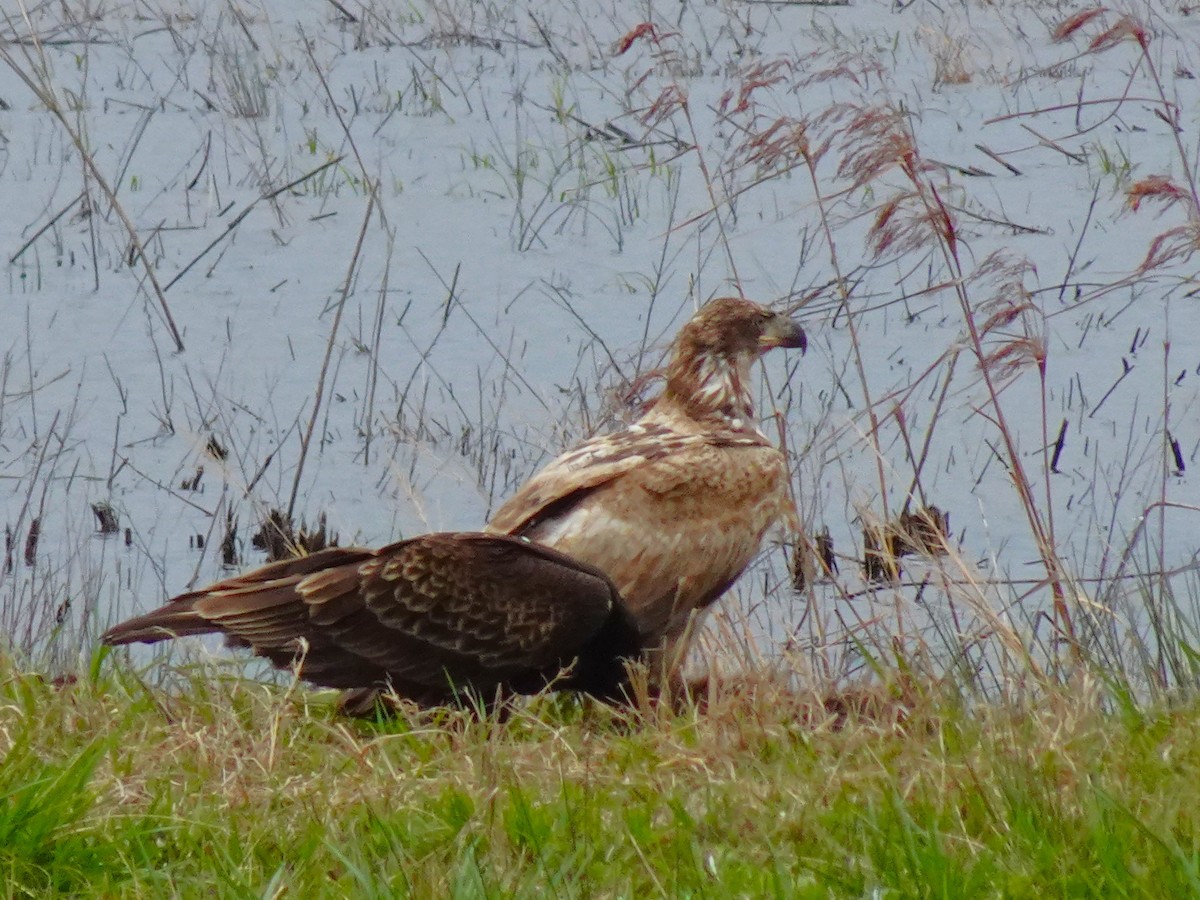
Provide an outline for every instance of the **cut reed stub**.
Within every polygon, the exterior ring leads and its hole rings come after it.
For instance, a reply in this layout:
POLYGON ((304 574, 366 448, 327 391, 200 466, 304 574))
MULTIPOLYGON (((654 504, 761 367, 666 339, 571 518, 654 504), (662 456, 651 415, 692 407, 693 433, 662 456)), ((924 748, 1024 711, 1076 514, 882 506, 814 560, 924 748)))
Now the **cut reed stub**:
POLYGON ((900 559, 907 555, 922 555, 929 556, 945 554, 949 539, 949 514, 932 505, 912 511, 904 510, 895 521, 889 523, 865 525, 863 529, 863 574, 870 581, 897 581, 901 571, 900 559))
POLYGON ((893 546, 892 538, 886 525, 871 524, 863 527, 863 575, 870 581, 893 582, 898 580, 900 571, 898 555, 893 546))
POLYGON ((225 532, 220 547, 222 565, 229 568, 237 567, 240 563, 240 555, 238 551, 236 537, 238 523, 231 510, 227 510, 226 517, 225 532))
POLYGON ((1060 474, 1059 461, 1064 448, 1068 427, 1068 422, 1065 417, 1062 421, 1056 440, 1054 442, 1050 465, 1050 471, 1055 474, 1060 474))
POLYGON ((814 582, 815 568, 813 561, 814 553, 807 540, 801 535, 797 535, 796 539, 792 546, 789 568, 791 575, 792 587, 795 592, 801 592, 814 582))
POLYGON ((1173 476, 1179 477, 1183 475, 1185 471, 1185 464, 1181 446, 1179 440, 1168 431, 1167 436, 1172 455, 1174 466, 1173 476))
POLYGON ((205 452, 218 461, 224 461, 228 455, 228 451, 226 447, 220 443, 216 435, 210 435, 205 447, 205 452))
POLYGON ((201 488, 201 481, 204 474, 204 466, 198 466, 193 477, 185 478, 181 481, 180 486, 181 490, 192 492, 198 492, 201 488))
POLYGON ((100 533, 106 535, 119 533, 120 529, 118 515, 111 505, 104 501, 91 504, 92 510, 97 519, 100 533))
POLYGON ((329 534, 325 513, 320 513, 315 527, 310 530, 302 518, 298 528, 292 519, 278 508, 273 508, 260 528, 251 537, 252 546, 266 552, 269 561, 276 561, 309 554, 331 547, 338 547, 338 534, 329 534))
POLYGON ((821 578, 830 578, 838 572, 833 540, 828 528, 826 527, 812 537, 811 542, 799 535, 793 548, 790 566, 793 590, 800 592, 821 578))
POLYGON ((40 534, 40 517, 35 517, 32 521, 27 536, 24 547, 24 562, 27 567, 33 567, 36 562, 37 547, 40 534))
POLYGON ((827 527, 816 535, 815 540, 817 555, 826 575, 831 577, 839 572, 832 536, 827 527))

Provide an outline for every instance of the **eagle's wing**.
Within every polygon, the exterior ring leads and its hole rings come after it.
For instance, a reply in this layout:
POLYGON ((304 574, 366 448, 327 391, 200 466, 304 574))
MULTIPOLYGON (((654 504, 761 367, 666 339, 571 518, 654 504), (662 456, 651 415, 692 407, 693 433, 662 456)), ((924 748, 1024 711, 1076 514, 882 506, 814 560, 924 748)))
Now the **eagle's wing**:
POLYGON ((621 613, 615 588, 601 572, 552 550, 517 539, 473 533, 430 534, 375 550, 337 548, 268 566, 177 598, 157 611, 114 627, 102 637, 107 644, 150 642, 180 635, 216 632, 285 668, 299 660, 301 677, 318 685, 349 688, 392 681, 404 692, 426 696, 447 695, 451 686, 487 692, 502 684, 519 689, 538 689, 537 678, 551 677, 603 635, 618 642, 617 652, 634 650, 624 632, 613 637, 611 619, 621 613))
POLYGON ((672 456, 678 457, 690 450, 714 446, 764 446, 766 442, 755 436, 725 432, 714 434, 680 432, 666 425, 637 423, 622 431, 589 440, 558 457, 537 473, 495 513, 485 529, 489 532, 500 534, 526 534, 533 527, 549 518, 561 517, 592 492, 652 464, 672 456))
POLYGON ((687 433, 652 424, 594 440, 552 462, 497 512, 488 529, 522 536, 558 549, 605 572, 613 581, 643 633, 653 638, 676 635, 686 627, 693 611, 705 608, 724 592, 752 560, 767 529, 787 513, 786 466, 782 454, 757 433, 717 430, 687 433))

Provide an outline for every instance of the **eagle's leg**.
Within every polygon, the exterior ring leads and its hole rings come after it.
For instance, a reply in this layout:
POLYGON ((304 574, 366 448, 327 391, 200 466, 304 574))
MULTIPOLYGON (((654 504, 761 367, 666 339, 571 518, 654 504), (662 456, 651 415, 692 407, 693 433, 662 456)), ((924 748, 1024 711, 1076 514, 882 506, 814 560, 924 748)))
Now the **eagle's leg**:
POLYGON ((645 652, 644 659, 648 679, 649 695, 657 700, 666 702, 678 712, 685 710, 704 690, 697 690, 694 684, 707 685, 711 673, 705 673, 691 680, 684 674, 687 660, 695 635, 701 630, 707 609, 695 609, 685 616, 680 626, 670 630, 658 645, 645 652))

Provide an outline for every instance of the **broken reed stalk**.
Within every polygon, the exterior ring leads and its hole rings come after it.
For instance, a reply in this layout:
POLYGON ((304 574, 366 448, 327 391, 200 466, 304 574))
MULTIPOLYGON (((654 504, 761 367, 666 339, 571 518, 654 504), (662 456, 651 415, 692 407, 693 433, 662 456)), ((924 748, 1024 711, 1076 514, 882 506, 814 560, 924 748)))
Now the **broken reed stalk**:
MULTIPOLYGON (((335 319, 340 320, 347 297, 357 259, 360 252, 373 207, 377 201, 378 181, 371 178, 353 135, 333 94, 325 74, 315 58, 311 42, 301 28, 302 43, 309 61, 356 160, 363 183, 370 193, 370 202, 357 243, 335 319)), ((374 330, 371 369, 368 375, 368 404, 367 419, 364 423, 365 442, 364 465, 369 464, 375 389, 379 364, 378 351, 395 238, 395 234, 388 221, 385 211, 381 206, 379 211, 383 230, 389 237, 383 284, 380 291, 374 330)), ((298 488, 300 473, 320 401, 320 392, 328 365, 337 328, 335 321, 322 370, 313 412, 313 417, 302 443, 302 454, 288 507, 288 520, 290 525, 298 488)), ((344 159, 342 154, 337 161, 344 159)))
POLYGON ((82 191, 71 200, 45 222, 7 259, 10 264, 16 263, 24 254, 32 246, 65 215, 73 209, 76 205, 85 201, 87 196, 86 191, 82 191))
POLYGON ((292 519, 303 470, 311 440, 321 406, 327 376, 337 335, 367 232, 376 204, 376 191, 371 189, 368 193, 368 204, 347 271, 339 300, 336 307, 322 364, 314 393, 312 412, 306 429, 301 438, 301 451, 297 464, 287 511, 288 522, 292 519))
POLYGON ((327 169, 341 163, 345 157, 341 155, 324 163, 293 180, 275 189, 262 193, 253 200, 232 219, 226 223, 225 229, 174 275, 163 288, 164 292, 170 289, 198 263, 222 242, 229 238, 242 222, 260 202, 269 201, 318 175, 327 169))
MULTIPOLYGON (((370 178, 361 155, 325 76, 313 54, 311 43, 301 29, 301 37, 305 51, 355 157, 368 195, 368 204, 347 271, 340 298, 337 306, 315 392, 312 412, 307 428, 301 438, 301 451, 297 466, 287 510, 287 522, 292 521, 301 478, 311 439, 322 403, 324 387, 337 334, 359 260, 369 224, 377 203, 377 182, 370 178)), ((389 230, 386 218, 381 210, 384 230, 389 230)))
MULTIPOLYGON (((13 535, 18 538, 26 517, 30 513, 35 485, 46 461, 50 443, 50 438, 54 433, 61 415, 61 411, 56 411, 46 436, 42 442, 37 461, 32 472, 29 477, 29 487, 12 529, 13 535)), ((36 547, 36 536, 33 541, 36 547)), ((34 530, 31 526, 31 535, 34 530)))
POLYGON ((367 373, 366 395, 367 399, 365 417, 363 423, 364 445, 364 467, 369 466, 370 462, 376 392, 379 374, 379 357, 391 268, 395 245, 395 234, 385 226, 388 236, 386 259, 372 326, 370 354, 370 363, 367 373))

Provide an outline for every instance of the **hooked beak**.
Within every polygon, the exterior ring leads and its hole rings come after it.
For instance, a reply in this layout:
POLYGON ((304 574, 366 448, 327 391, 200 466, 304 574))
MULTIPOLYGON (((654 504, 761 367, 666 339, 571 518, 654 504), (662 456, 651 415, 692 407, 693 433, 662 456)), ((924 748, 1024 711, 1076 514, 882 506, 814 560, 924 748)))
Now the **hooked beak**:
POLYGON ((759 344, 764 351, 775 347, 792 348, 799 348, 802 354, 807 350, 807 338, 804 329, 795 321, 782 314, 775 314, 771 321, 767 323, 759 340, 759 344))

